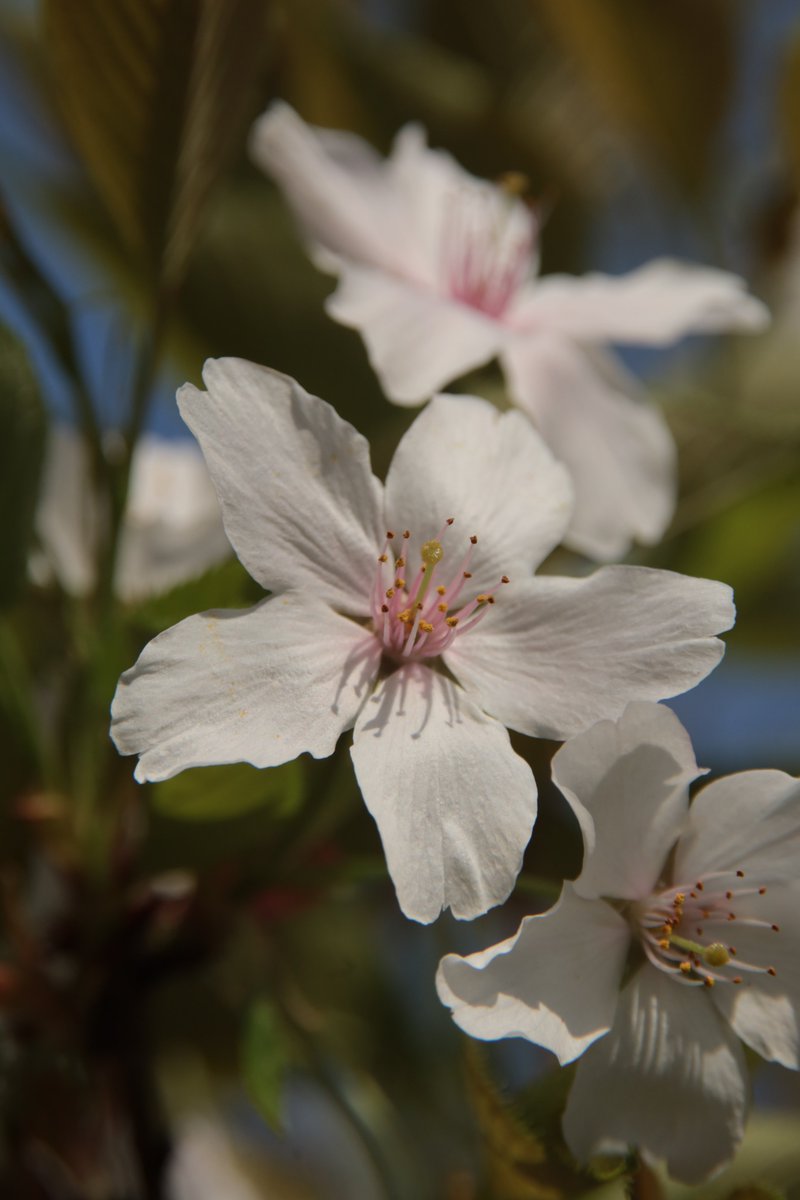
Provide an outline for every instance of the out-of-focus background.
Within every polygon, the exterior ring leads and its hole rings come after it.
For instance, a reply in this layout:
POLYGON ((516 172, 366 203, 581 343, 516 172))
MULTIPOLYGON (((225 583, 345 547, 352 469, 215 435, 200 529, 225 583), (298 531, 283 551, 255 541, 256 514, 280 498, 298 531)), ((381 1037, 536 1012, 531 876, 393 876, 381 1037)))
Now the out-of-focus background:
MULTIPOLYGON (((212 355, 240 355, 292 374, 370 437, 379 474, 413 415, 384 401, 358 335, 329 321, 321 304, 334 283, 310 264, 279 191, 246 159, 249 123, 278 95, 313 123, 355 131, 385 151, 404 122, 419 121, 475 175, 523 171, 543 214, 542 271, 626 271, 657 255, 678 256, 742 273, 773 310, 772 328, 757 339, 692 339, 668 351, 624 354, 663 406, 680 448, 681 500, 665 542, 629 559, 732 583, 740 612, 721 668, 674 706, 693 736, 699 760, 717 773, 758 766, 800 770, 800 11, 798 0, 491 0, 4 0, 0 5, 0 826, 0 1111, 0 1195, 10 1198, 236 1200, 249 1197, 548 1200, 584 1194, 622 1195, 620 1180, 572 1170, 559 1143, 557 1116, 568 1074, 554 1075, 550 1057, 517 1040, 489 1049, 462 1040, 434 996, 433 973, 443 951, 476 949, 507 935, 581 864, 577 830, 546 778, 551 747, 515 739, 538 773, 543 808, 516 892, 507 906, 466 927, 446 918, 426 929, 403 920, 386 875, 378 837, 353 783, 345 744, 330 762, 303 761, 265 773, 238 766, 188 772, 167 784, 139 789, 107 740, 107 712, 116 679, 150 636, 199 608, 248 606, 260 593, 226 549, 212 494, 178 415, 173 392, 212 355)), ((750 1186, 800 1196, 799 1088, 788 1072, 755 1067, 756 1118, 736 1165, 697 1194, 725 1197, 750 1186)), ((499 396, 499 377, 491 367, 471 382, 499 396)), ((552 569, 582 571, 586 565, 562 552, 552 569)))

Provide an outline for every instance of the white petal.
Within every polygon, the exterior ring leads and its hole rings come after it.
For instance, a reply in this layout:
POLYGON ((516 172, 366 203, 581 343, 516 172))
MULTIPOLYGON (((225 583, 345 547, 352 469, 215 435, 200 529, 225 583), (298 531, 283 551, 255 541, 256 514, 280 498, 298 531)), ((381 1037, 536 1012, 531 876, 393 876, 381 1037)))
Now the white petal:
POLYGON ((584 341, 665 345, 687 334, 721 331, 759 331, 770 321, 767 308, 746 291, 746 281, 725 271, 659 258, 619 277, 594 273, 579 277, 555 275, 539 279, 520 300, 516 317, 517 325, 533 329, 546 328, 584 341))
POLYGON ((687 833, 678 846, 673 876, 676 880, 693 879, 710 871, 744 869, 749 876, 758 876, 760 883, 789 881, 797 877, 797 865, 800 860, 800 781, 776 770, 753 770, 739 773, 714 781, 703 788, 692 803, 687 833))
POLYGON ((42 561, 36 567, 37 573, 45 580, 51 571, 65 590, 72 595, 84 595, 90 591, 95 581, 95 558, 99 529, 101 524, 99 506, 91 485, 91 468, 85 440, 69 427, 57 426, 49 431, 43 465, 40 492, 34 525, 42 548, 42 561))
POLYGON ((364 266, 344 264, 339 285, 326 302, 326 311, 337 321, 358 330, 364 339, 371 363, 388 398, 397 404, 417 405, 454 380, 494 358, 507 333, 501 325, 477 310, 406 281, 398 276, 364 266))
POLYGON ((612 1032, 589 1049, 579 1065, 562 1122, 567 1145, 581 1162, 596 1155, 623 1153, 635 1145, 650 1159, 665 1160, 669 1175, 684 1183, 698 1183, 722 1167, 733 1155, 742 1135, 747 1103, 747 1076, 740 1044, 725 1027, 704 988, 683 987, 649 965, 641 969, 622 992, 612 1032))
POLYGON ((725 648, 713 635, 730 627, 735 618, 730 589, 725 584, 642 567, 612 566, 601 568, 587 578, 536 577, 499 593, 497 602, 479 626, 458 639, 444 660, 462 684, 477 696, 479 705, 510 727, 533 736, 562 739, 583 730, 599 719, 618 717, 630 700, 661 700, 692 688, 714 668, 725 648))
POLYGON ((569 468, 575 491, 575 513, 566 540, 571 547, 598 560, 611 560, 625 555, 633 539, 649 545, 660 540, 674 512, 676 488, 675 445, 660 411, 641 394, 641 389, 606 353, 590 352, 558 336, 534 336, 511 339, 501 357, 514 401, 529 415, 557 458, 569 468))
POLYGON ((477 709, 458 686, 444 676, 416 663, 392 673, 366 704, 356 724, 352 755, 359 784, 368 808, 377 823, 400 906, 407 916, 426 923, 433 920, 448 906, 457 918, 471 919, 503 901, 512 890, 536 814, 536 787, 530 767, 512 751, 506 730, 477 709))
POLYGON ((384 168, 367 144, 349 134, 347 141, 306 124, 288 104, 277 102, 254 124, 250 138, 250 152, 255 162, 281 186, 305 235, 313 242, 319 266, 337 268, 336 255, 392 270, 400 270, 411 248, 400 236, 402 228, 397 219, 396 204, 384 168))
POLYGON ((556 906, 543 915, 524 918, 515 937, 465 958, 450 954, 442 960, 437 976, 437 988, 441 1001, 452 1009, 453 1020, 469 1035, 486 1040, 521 1036, 555 1053, 562 1064, 572 1061, 611 1027, 617 1003, 619 985, 631 936, 626 921, 606 903, 581 900, 567 884, 556 906))
POLYGON ((206 465, 194 441, 188 438, 178 442, 145 434, 138 442, 133 457, 128 497, 115 577, 115 589, 124 600, 130 601, 161 592, 182 582, 194 578, 230 553, 230 545, 224 531, 219 505, 206 465))
POLYGON ((242 612, 213 611, 189 617, 148 643, 134 667, 122 675, 112 706, 112 736, 120 753, 141 755, 135 774, 138 781, 166 779, 189 767, 241 761, 260 767, 280 765, 305 751, 318 758, 330 755, 341 732, 351 727, 378 670, 381 646, 372 634, 311 598, 287 592, 242 612))
MULTIPOLYGON (((776 1061, 791 1069, 800 1068, 800 891, 795 887, 767 887, 766 895, 735 901, 736 921, 732 923, 729 936, 735 943, 738 961, 766 967, 774 965, 775 976, 741 970, 741 985, 716 985, 713 990, 713 998, 720 1012, 727 1018, 736 1034, 754 1050, 768 1060, 776 1061), (767 921, 778 925, 778 930, 748 926, 742 923, 748 917, 767 921)), ((730 970, 735 970, 736 959, 732 959, 730 970)))
POLYGON ((469 548, 469 537, 477 534, 478 540, 471 564, 470 596, 497 586, 502 575, 526 578, 560 541, 570 517, 572 490, 566 473, 521 414, 509 412, 502 414, 486 401, 470 396, 438 395, 416 419, 398 445, 386 479, 386 512, 390 528, 411 530, 409 562, 418 563, 421 543, 437 536, 449 517, 456 518, 441 540, 445 554, 435 582, 444 582, 469 548))
POLYGON ((303 586, 345 612, 366 616, 369 611, 369 593, 383 540, 381 484, 371 473, 368 442, 329 405, 286 376, 240 359, 209 360, 202 371, 207 393, 187 384, 177 393, 181 415, 198 438, 220 500, 227 534, 244 566, 263 587, 276 591, 303 586))
POLYGON ((552 760, 552 778, 574 809, 584 831, 586 849, 582 873, 573 886, 583 897, 608 896, 638 900, 648 895, 659 878, 668 855, 687 821, 688 810, 688 786, 700 773, 688 735, 674 713, 663 705, 640 702, 629 704, 618 721, 601 721, 567 741, 552 760))

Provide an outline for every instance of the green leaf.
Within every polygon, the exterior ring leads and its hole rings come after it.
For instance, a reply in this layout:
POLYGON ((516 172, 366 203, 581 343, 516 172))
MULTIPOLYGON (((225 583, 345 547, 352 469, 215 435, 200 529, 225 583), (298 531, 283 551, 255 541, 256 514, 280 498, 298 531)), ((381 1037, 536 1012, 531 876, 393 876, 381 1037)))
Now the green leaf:
POLYGON ((168 290, 180 283, 211 187, 242 142, 247 121, 252 114, 266 40, 264 0, 102 0, 45 0, 46 37, 62 111, 76 145, 122 237, 130 249, 150 263, 168 290))
POLYGON ((180 584, 163 594, 150 598, 131 610, 131 623, 148 634, 157 633, 198 612, 222 608, 246 608, 264 597, 264 593, 253 581, 238 561, 232 557, 224 562, 210 569, 200 577, 180 584))
POLYGON ((279 767, 259 769, 244 763, 202 767, 187 770, 167 781, 154 785, 152 793, 152 805, 161 816, 187 821, 212 821, 233 819, 261 808, 269 808, 273 818, 284 820, 300 809, 304 796, 304 775, 302 765, 296 761, 279 767))
POLYGON ((22 343, 4 328, 0 327, 0 462, 0 511, 4 515, 0 524, 0 607, 7 606, 15 600, 26 577, 28 554, 38 493, 44 446, 44 415, 36 380, 22 343))
POLYGON ((265 999, 260 999, 252 1005, 246 1019, 243 1033, 241 1057, 245 1085, 250 1096, 262 1116, 273 1129, 281 1129, 281 1108, 280 1104, 283 1079, 290 1062, 287 1041, 287 1033, 276 1006, 265 999))

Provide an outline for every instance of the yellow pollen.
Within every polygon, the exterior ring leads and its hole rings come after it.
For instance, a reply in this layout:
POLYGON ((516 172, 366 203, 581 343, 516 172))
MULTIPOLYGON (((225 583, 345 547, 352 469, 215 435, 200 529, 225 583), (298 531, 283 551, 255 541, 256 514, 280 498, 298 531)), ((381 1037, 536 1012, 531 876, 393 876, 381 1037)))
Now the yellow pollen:
POLYGON ((390 588, 386 590, 385 595, 387 599, 391 599, 394 596, 395 592, 394 588, 390 588))
POLYGON ((426 567, 432 567, 442 560, 443 556, 443 549, 440 542, 436 540, 424 542, 421 548, 421 558, 426 567))
POLYGON ((668 950, 670 946, 670 942, 668 938, 663 938, 658 943, 659 947, 664 950, 668 950))
POLYGON ((712 987, 715 985, 715 981, 711 976, 706 976, 703 978, 703 982, 706 987, 712 987))
POLYGON ((406 562, 405 557, 401 556, 397 558, 395 565, 398 569, 404 567, 406 562))
POLYGON ((399 589, 403 589, 405 586, 405 580, 401 577, 395 578, 394 584, 395 588, 399 589))
POLYGON ((430 623, 426 621, 421 620, 419 624, 420 630, 425 633, 429 633, 433 632, 434 626, 430 623))
POLYGON ((378 561, 382 563, 383 563, 387 562, 388 558, 387 554, 383 554, 379 556, 378 561))
POLYGON ((412 614, 411 609, 405 609, 398 614, 398 620, 404 623, 410 623, 412 619, 412 614))
POLYGON ((476 598, 476 602, 479 604, 486 604, 489 598, 486 594, 481 593, 476 598))
POLYGON ((437 606, 437 611, 445 614, 448 610, 448 606, 444 603, 442 603, 437 606))
POLYGON ((449 627, 454 628, 458 623, 458 618, 454 616, 446 617, 446 623, 449 627))
POLYGON ((676 908, 683 905, 685 902, 686 897, 684 893, 678 893, 673 900, 673 904, 676 908))
POLYGON ((446 594, 446 586, 439 585, 436 590, 438 595, 443 596, 446 594))
POLYGON ((692 969, 691 963, 687 960, 680 962, 679 967, 680 971, 684 974, 690 973, 692 969))

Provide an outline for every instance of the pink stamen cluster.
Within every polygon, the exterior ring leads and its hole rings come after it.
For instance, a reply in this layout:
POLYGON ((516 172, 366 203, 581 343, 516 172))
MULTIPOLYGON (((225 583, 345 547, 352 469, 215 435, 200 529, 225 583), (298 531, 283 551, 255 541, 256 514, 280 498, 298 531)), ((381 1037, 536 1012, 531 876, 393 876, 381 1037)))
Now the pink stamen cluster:
POLYGON ((535 222, 532 214, 527 212, 524 231, 520 231, 518 220, 512 220, 511 204, 516 202, 509 196, 500 196, 486 188, 467 190, 454 196, 445 214, 443 237, 443 265, 446 288, 451 297, 494 318, 500 317, 505 311, 529 272, 535 233, 535 222))
MULTIPOLYGON (((378 567, 372 593, 372 617, 374 629, 382 641, 385 653, 396 660, 415 660, 432 658, 441 654, 460 636, 479 623, 495 600, 493 593, 481 593, 461 603, 461 596, 472 576, 469 568, 478 539, 476 535, 471 536, 464 556, 446 583, 434 584, 434 578, 444 556, 441 540, 447 527, 454 523, 454 518, 448 518, 437 538, 423 544, 421 564, 411 578, 406 551, 412 531, 405 530, 398 539, 394 531, 388 531, 383 550, 378 559, 378 567), (401 551, 397 556, 393 551, 395 545, 401 551)), ((498 583, 508 584, 509 578, 504 575, 498 583)))
POLYGON ((763 929, 766 935, 780 933, 779 926, 768 920, 737 914, 735 905, 745 897, 766 895, 767 887, 745 884, 745 871, 738 869, 707 874, 690 886, 676 886, 655 895, 635 908, 633 915, 645 953, 652 964, 687 985, 712 987, 716 982, 742 985, 743 973, 777 975, 774 966, 743 961, 729 940, 735 928, 747 927, 763 929))

